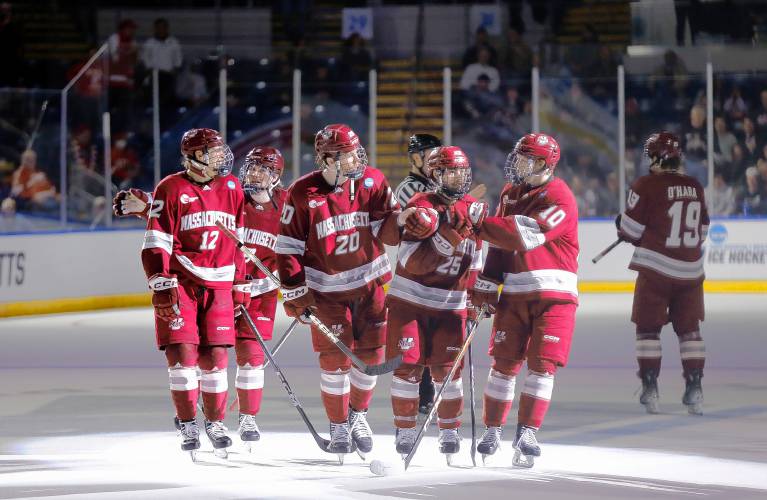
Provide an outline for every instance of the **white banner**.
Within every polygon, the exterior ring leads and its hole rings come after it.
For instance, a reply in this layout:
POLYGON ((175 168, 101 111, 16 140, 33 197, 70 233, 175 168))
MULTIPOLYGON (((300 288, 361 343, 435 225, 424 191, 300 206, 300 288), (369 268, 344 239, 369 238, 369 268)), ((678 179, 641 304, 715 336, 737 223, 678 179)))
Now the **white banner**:
POLYGON ((140 293, 148 291, 140 256, 144 230, 83 232, 4 236, 0 237, 0 303, 140 293))
POLYGON ((370 40, 373 38, 373 9, 369 8, 343 8, 342 37, 345 39, 355 33, 359 34, 363 39, 370 40))

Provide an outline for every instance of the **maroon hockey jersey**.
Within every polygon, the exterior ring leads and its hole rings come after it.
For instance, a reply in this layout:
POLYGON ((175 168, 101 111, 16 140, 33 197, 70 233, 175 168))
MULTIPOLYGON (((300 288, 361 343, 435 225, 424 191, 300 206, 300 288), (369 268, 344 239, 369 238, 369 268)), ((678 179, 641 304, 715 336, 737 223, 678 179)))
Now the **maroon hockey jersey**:
POLYGON ((664 172, 642 176, 633 183, 627 197, 627 207, 621 218, 619 234, 636 245, 629 268, 638 271, 648 271, 666 279, 684 281, 702 281, 704 277, 703 254, 701 247, 707 236, 709 221, 702 185, 694 177, 674 172, 664 172))
POLYGON ((244 258, 233 242, 220 234, 215 222, 221 221, 231 230, 242 234, 244 214, 244 195, 237 178, 231 175, 217 178, 206 184, 194 183, 183 171, 166 177, 156 187, 149 215, 142 251, 142 261, 147 277, 160 273, 174 273, 208 288, 217 289, 230 289, 234 280, 243 278, 245 274, 244 258))
POLYGON ((513 299, 528 300, 545 299, 578 303, 577 274, 579 246, 578 237, 578 214, 576 200, 566 183, 555 176, 551 181, 541 186, 527 190, 522 186, 507 184, 502 191, 499 206, 495 217, 487 217, 479 232, 479 237, 489 243, 488 256, 481 276, 503 286, 502 293, 513 299))
MULTIPOLYGON (((482 266, 482 242, 479 238, 471 237, 465 239, 455 247, 437 232, 422 241, 405 236, 400 244, 396 272, 388 290, 388 298, 395 301, 400 300, 419 306, 437 310, 462 310, 466 308, 467 300, 467 289, 473 285, 477 274, 482 266)), ((436 193, 417 193, 410 200, 407 207, 419 207, 436 210, 444 221, 443 213, 449 209, 436 193)), ((470 204, 476 200, 468 195, 454 203, 466 206, 461 211, 466 213, 470 204)))
MULTIPOLYGON (((275 248, 279 231, 280 217, 285 200, 287 196, 287 191, 283 189, 275 189, 272 193, 273 204, 269 202, 262 204, 253 201, 246 195, 245 207, 244 228, 242 235, 242 239, 245 245, 256 253, 256 255, 273 273, 277 274, 277 264, 275 248)), ((255 264, 248 262, 246 266, 246 273, 254 278, 251 283, 251 296, 258 296, 277 289, 278 285, 265 275, 255 264)))
POLYGON ((383 244, 398 244, 399 234, 396 222, 399 206, 384 175, 375 168, 367 167, 362 177, 354 181, 349 180, 335 189, 325 181, 320 171, 315 171, 300 178, 290 186, 282 212, 280 230, 275 248, 281 280, 284 288, 291 288, 305 284, 316 293, 350 293, 372 282, 382 284, 391 280, 391 269, 383 244), (354 200, 349 191, 354 183, 354 200))

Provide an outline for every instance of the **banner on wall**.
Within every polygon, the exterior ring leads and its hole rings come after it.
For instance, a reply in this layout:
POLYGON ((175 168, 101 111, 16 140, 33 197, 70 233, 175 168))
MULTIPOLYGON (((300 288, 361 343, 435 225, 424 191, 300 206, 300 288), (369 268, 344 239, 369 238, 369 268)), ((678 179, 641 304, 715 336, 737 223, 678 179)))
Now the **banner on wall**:
POLYGON ((373 38, 373 8, 344 8, 342 16, 342 37, 345 39, 355 33, 359 34, 363 39, 370 40, 373 38))
POLYGON ((470 27, 472 34, 480 27, 484 27, 490 36, 498 36, 502 34, 502 28, 501 9, 499 5, 472 5, 470 8, 470 27))

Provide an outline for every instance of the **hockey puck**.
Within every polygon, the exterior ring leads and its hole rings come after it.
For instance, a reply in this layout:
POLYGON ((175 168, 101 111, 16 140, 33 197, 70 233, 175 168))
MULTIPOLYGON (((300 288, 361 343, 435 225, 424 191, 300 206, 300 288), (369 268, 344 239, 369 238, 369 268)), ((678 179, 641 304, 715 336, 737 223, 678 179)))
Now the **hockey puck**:
POLYGON ((405 471, 403 463, 399 461, 395 462, 384 462, 380 460, 373 460, 370 464, 370 469, 372 473, 378 476, 387 476, 402 473, 405 471))

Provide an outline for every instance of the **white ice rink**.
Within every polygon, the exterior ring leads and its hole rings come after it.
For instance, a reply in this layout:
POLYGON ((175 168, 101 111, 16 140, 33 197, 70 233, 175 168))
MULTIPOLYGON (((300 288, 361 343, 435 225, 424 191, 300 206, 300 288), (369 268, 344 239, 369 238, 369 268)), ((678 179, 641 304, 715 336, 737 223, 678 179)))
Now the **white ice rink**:
MULTIPOLYGON (((661 415, 647 416, 636 401, 633 326, 629 323, 630 295, 584 295, 569 366, 559 372, 548 417, 539 434, 543 454, 532 471, 511 468, 514 416, 513 411, 504 447, 486 467, 471 468, 468 400, 465 408, 462 449, 452 468, 437 451, 434 426, 416 455, 408 473, 376 478, 356 455, 349 455, 344 466, 316 447, 273 373, 268 373, 259 423, 263 438, 249 456, 238 445, 235 413, 226 418, 236 444, 227 462, 214 457, 204 437, 200 463, 194 464, 180 450, 173 426, 164 357, 155 349, 151 309, 140 309, 0 320, 0 498, 142 499, 315 498, 505 499, 574 498, 767 498, 767 299, 762 295, 707 295, 708 317, 702 328, 709 355, 704 383, 705 416, 690 417, 680 403, 683 388, 676 338, 667 326, 663 336, 664 361, 660 381, 661 415)), ((277 358, 319 432, 327 434, 327 422, 320 404, 317 369, 305 326, 295 332, 277 358)), ((390 375, 380 378, 369 416, 376 438, 371 459, 395 460, 389 392, 390 375)), ((489 364, 485 351, 490 325, 485 321, 475 342, 477 413, 481 420, 481 395, 489 364)), ((280 313, 275 336, 279 336, 289 323, 280 313)), ((233 370, 230 366, 230 395, 234 393, 233 370)))

